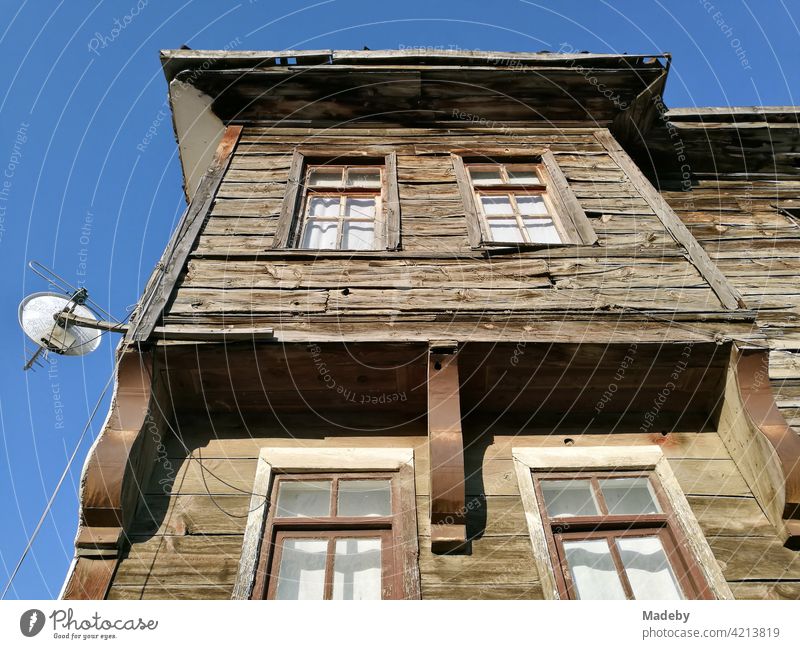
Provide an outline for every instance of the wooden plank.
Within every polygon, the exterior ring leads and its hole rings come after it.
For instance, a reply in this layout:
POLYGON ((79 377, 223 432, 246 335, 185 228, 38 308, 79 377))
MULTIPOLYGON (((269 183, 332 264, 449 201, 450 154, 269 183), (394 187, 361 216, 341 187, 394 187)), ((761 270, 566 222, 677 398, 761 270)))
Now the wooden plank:
POLYGON ((447 584, 426 582, 423 586, 422 593, 422 599, 427 600, 543 600, 541 584, 498 584, 490 582, 485 584, 463 584, 453 583, 447 584))
POLYGON ((709 537, 708 542, 728 581, 753 580, 800 580, 800 554, 786 548, 775 538, 753 537, 709 537))
POLYGON ((595 136, 639 191, 676 241, 686 249, 689 258, 713 289, 724 307, 731 310, 746 308, 741 296, 711 260, 708 254, 697 242, 666 201, 658 192, 607 130, 597 131, 595 136))
POLYGON ((231 587, 227 585, 207 585, 203 584, 164 586, 144 584, 134 586, 114 585, 110 590, 106 599, 111 600, 227 600, 231 598, 231 587))
POLYGON ((278 223, 272 245, 275 249, 288 247, 289 243, 301 185, 304 165, 304 157, 296 148, 293 152, 289 175, 281 207, 278 223))
POLYGON ((391 251, 399 249, 401 244, 402 223, 401 216, 401 205, 398 187, 397 160, 397 154, 392 152, 385 157, 386 199, 385 205, 386 225, 386 248, 391 251))
POLYGON ((729 582, 730 587, 734 595, 735 599, 756 600, 800 600, 800 581, 784 580, 778 581, 753 581, 729 582))
POLYGON ((166 249, 137 306, 137 312, 125 337, 126 342, 141 342, 149 339, 174 290, 181 272, 195 243, 237 144, 242 130, 242 126, 228 126, 217 148, 212 164, 203 177, 192 200, 182 218, 171 243, 166 249))
POLYGON ((205 585, 210 586, 233 586, 241 551, 242 535, 225 536, 198 536, 132 537, 132 543, 125 557, 121 561, 114 578, 114 584, 132 586, 145 584, 164 587, 205 585))
POLYGON ((555 191, 554 196, 562 204, 565 214, 569 218, 583 245, 592 245, 596 243, 598 238, 587 217, 583 208, 573 192, 564 174, 555 159, 551 151, 545 151, 541 156, 542 162, 552 182, 555 191))
POLYGON ((473 248, 479 248, 483 240, 482 228, 475 203, 473 195, 472 185, 467 173, 462 157, 455 154, 451 154, 451 159, 454 170, 458 188, 463 207, 470 246, 473 248))
POLYGON ((465 554, 441 556, 433 554, 430 549, 430 539, 425 537, 420 538, 420 570, 423 598, 427 587, 434 584, 447 585, 471 585, 488 584, 520 586, 534 586, 539 584, 529 538, 525 535, 501 538, 493 537, 486 539, 476 540, 471 543, 471 554, 465 554))

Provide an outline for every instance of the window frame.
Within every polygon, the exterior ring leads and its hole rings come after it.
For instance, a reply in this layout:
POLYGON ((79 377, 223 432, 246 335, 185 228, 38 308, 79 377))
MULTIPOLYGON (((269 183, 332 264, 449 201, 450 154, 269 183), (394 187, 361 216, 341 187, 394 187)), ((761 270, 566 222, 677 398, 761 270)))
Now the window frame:
MULTIPOLYGON (((282 204, 272 248, 305 253, 312 251, 322 254, 331 253, 373 253, 383 250, 399 250, 401 246, 400 208, 396 153, 392 151, 363 155, 344 150, 331 150, 295 148, 292 155, 287 185, 282 204), (307 199, 310 193, 336 195, 344 202, 343 194, 380 194, 376 206, 375 226, 373 247, 368 249, 335 248, 331 249, 299 248, 305 228, 307 199), (379 167, 381 171, 381 182, 379 187, 347 187, 343 184, 339 188, 327 187, 312 188, 307 182, 311 168, 322 166, 363 168, 379 167)), ((342 232, 339 227, 337 241, 341 240, 342 232)), ((342 221, 342 208, 340 203, 339 221, 342 221)))
POLYGON ((707 581, 693 559, 682 550, 686 542, 672 508, 653 470, 642 471, 616 470, 556 472, 532 470, 533 483, 554 570, 559 594, 562 599, 578 599, 564 550, 564 540, 607 540, 620 582, 627 599, 634 599, 633 590, 619 555, 619 550, 610 539, 627 537, 656 536, 660 539, 673 574, 685 599, 713 599, 707 581), (544 480, 589 480, 600 514, 591 516, 570 516, 550 517, 541 485, 544 480), (608 507, 599 481, 605 478, 644 478, 648 481, 653 499, 660 509, 660 513, 629 515, 612 515, 608 513, 608 507))
POLYGON ((574 245, 594 245, 598 239, 590 222, 551 151, 533 153, 529 150, 515 152, 506 148, 496 153, 490 149, 483 151, 451 151, 451 159, 465 211, 470 246, 476 249, 487 247, 516 247, 525 248, 560 247, 574 245), (478 197, 479 193, 516 193, 525 192, 542 194, 548 209, 548 214, 561 238, 561 242, 500 241, 493 238, 478 197), (535 168, 541 182, 537 184, 508 183, 503 185, 475 185, 469 171, 470 166, 525 166, 535 168))
POLYGON ((331 551, 333 542, 337 538, 350 538, 360 536, 380 537, 381 541, 382 581, 381 585, 382 599, 395 599, 394 594, 402 590, 402 584, 398 582, 397 558, 394 551, 400 544, 396 507, 401 502, 396 476, 391 472, 349 472, 336 471, 319 473, 281 473, 276 475, 272 485, 270 502, 277 504, 271 508, 265 524, 255 582, 251 599, 275 599, 278 584, 280 561, 283 546, 279 543, 279 539, 307 537, 328 540, 325 599, 329 599, 332 591, 332 567, 334 555, 331 551), (348 480, 390 480, 391 515, 385 516, 342 517, 337 515, 339 484, 348 480), (297 481, 318 481, 331 480, 331 503, 330 515, 326 517, 277 517, 278 492, 283 483, 297 481))
MULTIPOLYGON (((231 599, 258 599, 268 594, 265 568, 271 565, 264 563, 263 555, 270 557, 270 545, 262 543, 266 533, 270 534, 271 517, 277 505, 273 500, 273 490, 275 483, 281 480, 311 480, 312 476, 337 474, 351 480, 378 476, 391 479, 392 515, 392 547, 391 556, 393 563, 391 590, 391 599, 420 599, 419 555, 413 449, 384 447, 318 448, 267 447, 260 450, 237 574, 231 599)), ((385 517, 357 517, 363 529, 379 529, 386 522, 385 517)), ((342 528, 352 517, 342 517, 332 526, 342 528)), ((315 525, 325 527, 326 520, 317 520, 307 524, 308 529, 315 525)), ((295 517, 290 520, 295 524, 299 518, 295 517)))
POLYGON ((721 569, 661 448, 655 445, 629 446, 512 447, 512 456, 532 547, 534 561, 537 567, 545 599, 563 599, 563 589, 559 588, 558 577, 561 567, 554 564, 541 507, 543 500, 534 485, 534 473, 551 476, 566 473, 587 472, 652 473, 651 483, 663 510, 667 505, 674 516, 674 530, 678 534, 687 559, 692 562, 708 586, 704 597, 710 599, 733 599, 733 595, 721 569))

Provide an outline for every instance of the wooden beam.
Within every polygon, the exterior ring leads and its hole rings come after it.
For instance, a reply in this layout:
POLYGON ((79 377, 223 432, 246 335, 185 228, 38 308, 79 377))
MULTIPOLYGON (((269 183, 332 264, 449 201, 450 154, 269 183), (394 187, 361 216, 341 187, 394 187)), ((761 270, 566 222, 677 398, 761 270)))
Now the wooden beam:
MULTIPOLYGON (((224 342, 262 340, 273 340, 275 330, 271 327, 236 327, 231 325, 183 326, 168 325, 154 327, 153 337, 160 341, 211 341, 224 342)), ((129 330, 129 325, 82 317, 72 313, 59 315, 58 319, 60 323, 124 334, 129 330)))
POLYGON ((439 343, 430 345, 428 357, 428 423, 430 466, 430 493, 431 545, 432 551, 439 553, 458 551, 466 545, 465 481, 457 357, 454 343, 446 344, 439 343))
POLYGON ((229 164, 233 152, 239 140, 242 130, 242 126, 228 126, 217 148, 213 161, 200 183, 191 202, 184 213, 175 235, 160 261, 144 292, 131 326, 126 335, 126 342, 143 342, 149 339, 176 286, 179 277, 194 246, 229 164))
POLYGON ((724 307, 730 310, 747 308, 741 296, 710 258, 706 252, 661 195, 645 176, 608 130, 604 129, 596 132, 595 137, 621 169, 651 208, 669 233, 686 251, 688 258, 710 285, 724 307))

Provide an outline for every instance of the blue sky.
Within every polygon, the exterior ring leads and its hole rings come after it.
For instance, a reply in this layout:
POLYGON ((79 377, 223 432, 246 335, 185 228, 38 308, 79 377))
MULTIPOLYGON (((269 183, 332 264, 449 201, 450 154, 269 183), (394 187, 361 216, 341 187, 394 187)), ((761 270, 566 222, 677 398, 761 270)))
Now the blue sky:
MULTIPOLYGON (((668 106, 795 104, 800 85, 797 45, 800 5, 790 0, 625 0, 614 2, 591 0, 398 1, 330 0, 326 2, 249 0, 226 3, 217 0, 6 1, 0 24, 0 50, 4 63, 0 88, 0 282, 2 348, 0 379, 0 582, 4 582, 24 547, 109 376, 116 337, 106 337, 97 353, 81 358, 59 358, 34 373, 21 371, 29 346, 17 325, 17 304, 24 295, 48 288, 25 267, 31 258, 52 267, 72 283, 85 283, 94 299, 120 318, 136 299, 183 208, 177 152, 169 120, 162 120, 148 144, 137 149, 163 108, 167 90, 158 60, 158 49, 188 46, 215 49, 236 40, 241 49, 276 49, 432 47, 521 51, 557 50, 564 44, 582 51, 674 54, 666 96, 668 106)), ((100 429, 108 406, 106 398, 59 497, 8 597, 56 598, 72 555, 80 471, 90 442, 100 429)))

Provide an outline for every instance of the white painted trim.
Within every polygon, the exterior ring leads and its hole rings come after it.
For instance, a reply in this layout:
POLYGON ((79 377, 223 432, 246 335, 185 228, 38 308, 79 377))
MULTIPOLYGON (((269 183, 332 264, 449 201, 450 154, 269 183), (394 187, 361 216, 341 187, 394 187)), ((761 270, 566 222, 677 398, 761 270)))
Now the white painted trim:
POLYGON ((531 471, 543 472, 572 471, 583 469, 608 470, 618 469, 633 470, 653 470, 685 536, 689 549, 717 599, 733 599, 732 592, 712 551, 669 464, 660 447, 648 446, 541 448, 537 447, 513 447, 512 453, 530 537, 545 599, 559 599, 554 576, 555 572, 551 560, 531 471))
MULTIPOLYGON (((261 541, 268 511, 268 499, 274 474, 281 473, 367 471, 398 471, 406 465, 413 469, 414 453, 412 448, 301 448, 269 447, 260 449, 237 575, 231 599, 249 599, 252 591, 261 541)), ((414 502, 415 494, 411 494, 411 502, 414 502)))

